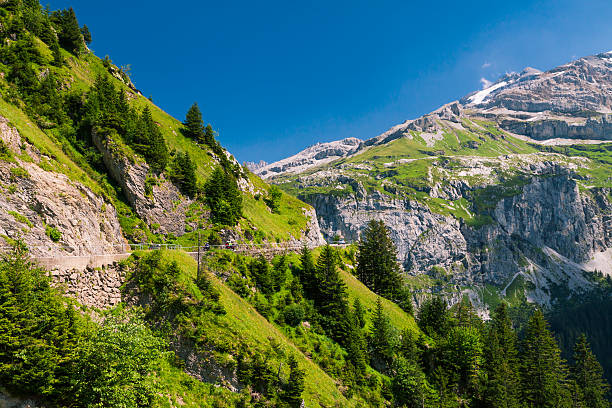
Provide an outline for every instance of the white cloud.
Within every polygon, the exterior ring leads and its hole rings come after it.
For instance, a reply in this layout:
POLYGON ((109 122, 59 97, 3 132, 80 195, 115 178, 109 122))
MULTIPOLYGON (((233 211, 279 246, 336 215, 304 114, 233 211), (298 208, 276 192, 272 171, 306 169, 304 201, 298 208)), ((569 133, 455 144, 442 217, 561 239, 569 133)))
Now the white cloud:
POLYGON ((481 67, 482 68, 484 69, 490 67, 492 64, 489 62, 484 62, 481 67))
POLYGON ((482 89, 485 89, 489 87, 493 84, 493 82, 483 77, 480 80, 481 86, 482 84, 482 89))

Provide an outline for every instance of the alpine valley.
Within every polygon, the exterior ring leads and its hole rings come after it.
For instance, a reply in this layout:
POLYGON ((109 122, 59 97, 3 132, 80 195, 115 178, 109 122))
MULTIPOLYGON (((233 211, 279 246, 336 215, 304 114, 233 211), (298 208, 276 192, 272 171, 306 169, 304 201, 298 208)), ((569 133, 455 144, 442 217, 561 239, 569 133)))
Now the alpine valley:
POLYGON ((546 72, 527 68, 422 117, 407 121, 365 141, 355 138, 317 144, 283 161, 242 165, 221 145, 211 119, 195 102, 180 120, 167 114, 133 84, 129 68, 117 66, 110 57, 98 58, 88 46, 96 39, 71 8, 53 11, 34 0, 0 0, 0 399, 0 408, 51 407, 123 408, 234 407, 608 408, 612 359, 612 52, 583 58, 546 72))

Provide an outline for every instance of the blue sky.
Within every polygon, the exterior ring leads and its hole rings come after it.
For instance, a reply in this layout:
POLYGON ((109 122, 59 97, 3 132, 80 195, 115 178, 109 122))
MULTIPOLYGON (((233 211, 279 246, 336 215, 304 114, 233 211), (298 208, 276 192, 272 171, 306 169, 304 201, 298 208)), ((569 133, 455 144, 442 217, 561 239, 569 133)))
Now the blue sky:
POLYGON ((483 80, 493 81, 505 72, 522 70, 526 66, 548 69, 578 57, 612 49, 612 5, 609 1, 423 1, 419 2, 399 1, 203 1, 111 0, 99 1, 53 0, 48 2, 52 9, 73 6, 81 24, 88 24, 93 36, 92 50, 100 57, 107 55, 118 65, 130 64, 135 85, 167 112, 182 120, 186 111, 195 100, 199 103, 204 117, 219 133, 219 140, 240 160, 278 160, 319 141, 330 141, 347 137, 370 138, 407 119, 415 118, 481 87, 483 80))

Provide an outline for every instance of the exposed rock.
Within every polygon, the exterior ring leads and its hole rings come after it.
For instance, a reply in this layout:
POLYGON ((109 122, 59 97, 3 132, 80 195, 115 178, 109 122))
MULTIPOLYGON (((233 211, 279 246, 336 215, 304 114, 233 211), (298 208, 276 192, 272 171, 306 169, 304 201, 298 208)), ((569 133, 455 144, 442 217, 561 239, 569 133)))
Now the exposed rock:
POLYGON ((181 194, 177 187, 161 175, 155 176, 150 168, 144 161, 134 158, 133 160, 119 148, 111 138, 103 138, 95 132, 92 137, 94 143, 103 155, 104 162, 110 174, 120 185, 124 194, 136 213, 150 225, 159 226, 158 231, 164 233, 172 233, 176 235, 182 235, 185 230, 186 217, 185 213, 191 202, 189 198, 181 194))
POLYGON ((79 182, 71 180, 64 174, 46 170, 41 167, 52 168, 53 159, 43 155, 30 145, 22 140, 18 132, 4 118, 0 117, 0 137, 5 145, 9 147, 14 156, 13 161, 0 161, 0 235, 13 239, 22 238, 34 256, 69 255, 82 255, 112 253, 125 242, 120 227, 114 207, 95 194, 87 187, 79 182), (51 240, 50 228, 55 228, 60 235, 56 243, 51 240))
POLYGON ((347 138, 339 141, 324 143, 318 143, 290 157, 253 170, 254 173, 265 179, 272 177, 279 174, 290 174, 299 173, 311 168, 328 163, 336 159, 347 156, 354 153, 360 149, 362 141, 356 138, 347 138))

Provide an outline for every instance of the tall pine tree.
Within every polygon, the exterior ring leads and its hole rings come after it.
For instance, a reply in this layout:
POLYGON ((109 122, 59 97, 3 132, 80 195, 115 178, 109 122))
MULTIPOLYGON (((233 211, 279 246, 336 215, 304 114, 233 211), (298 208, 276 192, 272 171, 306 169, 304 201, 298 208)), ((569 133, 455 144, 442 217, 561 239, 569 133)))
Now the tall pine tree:
POLYGON ((484 369, 486 373, 486 379, 483 385, 483 401, 485 407, 496 408, 520 408, 520 388, 519 365, 516 337, 506 304, 502 302, 495 310, 487 332, 484 350, 484 369))
POLYGON ((397 260, 397 251, 395 245, 391 239, 389 232, 385 225, 382 221, 371 220, 368 224, 362 235, 359 245, 359 249, 357 260, 356 274, 359 279, 375 293, 390 299, 396 300, 402 286, 402 281, 400 273, 400 267, 397 260))
POLYGON ((548 325, 541 310, 537 310, 530 319, 527 325, 525 337, 522 343, 522 352, 520 356, 522 361, 521 374, 523 399, 530 407, 547 408, 555 408, 566 407, 570 402, 570 395, 567 388, 567 368, 560 355, 560 350, 553 336, 549 330, 548 325))
POLYGON ((201 112, 197 103, 194 103, 187 112, 185 121, 183 122, 184 128, 185 126, 184 132, 185 136, 200 143, 204 143, 204 138, 205 134, 203 121, 201 112))
POLYGON ((584 408, 607 408, 611 405, 606 398, 607 394, 611 388, 603 376, 603 369, 592 351, 585 335, 581 333, 574 347, 574 365, 572 368, 572 377, 579 389, 584 408))

